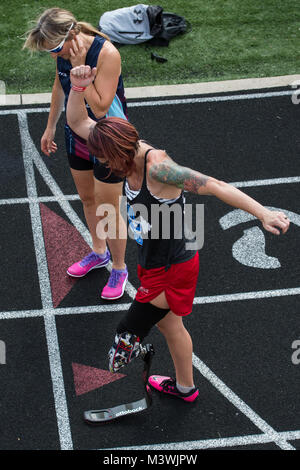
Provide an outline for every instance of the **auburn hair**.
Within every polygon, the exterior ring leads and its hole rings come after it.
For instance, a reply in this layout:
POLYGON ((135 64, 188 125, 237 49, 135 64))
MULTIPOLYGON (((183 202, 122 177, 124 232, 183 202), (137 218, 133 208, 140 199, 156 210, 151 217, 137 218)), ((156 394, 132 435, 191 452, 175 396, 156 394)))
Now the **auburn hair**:
POLYGON ((134 126, 125 119, 117 117, 109 117, 99 120, 91 131, 87 141, 87 145, 89 152, 97 158, 101 159, 102 164, 104 159, 106 166, 110 168, 111 172, 121 177, 129 176, 135 168, 134 158, 138 148, 139 136, 138 132, 134 126))

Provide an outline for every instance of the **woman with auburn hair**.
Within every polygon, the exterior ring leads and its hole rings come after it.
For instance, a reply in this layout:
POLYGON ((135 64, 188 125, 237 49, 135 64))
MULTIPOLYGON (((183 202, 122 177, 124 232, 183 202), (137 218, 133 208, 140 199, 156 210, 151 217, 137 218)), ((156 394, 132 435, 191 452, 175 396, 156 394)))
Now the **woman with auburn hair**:
POLYGON ((269 210, 250 197, 231 185, 177 164, 162 150, 154 148, 144 141, 140 140, 138 133, 132 124, 121 119, 111 117, 95 123, 89 118, 84 103, 84 89, 93 81, 96 71, 85 65, 71 69, 72 88, 67 108, 68 122, 78 135, 85 139, 91 152, 113 172, 124 177, 124 193, 127 197, 129 219, 136 217, 135 224, 138 247, 138 274, 141 285, 129 310, 118 325, 113 345, 109 352, 109 366, 111 371, 117 371, 139 354, 141 341, 146 337, 152 327, 156 324, 166 339, 176 372, 176 378, 157 375, 149 377, 149 384, 158 391, 180 398, 187 402, 193 402, 199 393, 193 382, 192 349, 192 339, 183 324, 182 317, 191 313, 199 269, 198 251, 187 248, 187 239, 185 233, 178 239, 176 219, 170 220, 170 235, 169 239, 151 237, 154 232, 159 233, 152 216, 148 221, 142 221, 142 208, 146 208, 148 214, 152 214, 152 209, 158 206, 168 206, 171 210, 176 203, 181 209, 181 215, 184 223, 184 190, 200 195, 213 195, 228 204, 246 211, 258 218, 266 230, 276 235, 287 232, 289 225, 289 220, 282 212, 269 210), (141 213, 137 220, 137 212, 141 213))
MULTIPOLYGON (((94 79, 84 91, 84 97, 88 115, 94 123, 106 116, 117 116, 125 120, 127 119, 126 103, 122 78, 120 54, 107 37, 87 22, 78 22, 71 12, 58 8, 46 9, 38 19, 35 25, 28 34, 24 47, 34 51, 47 51, 56 62, 56 74, 52 91, 51 103, 47 126, 41 140, 41 150, 47 155, 57 151, 55 140, 56 127, 64 104, 67 105, 70 91, 70 71, 73 67, 86 64, 97 69, 94 79)), ((117 299, 123 295, 128 275, 125 259, 126 240, 119 235, 118 229, 124 225, 123 219, 119 217, 119 197, 122 192, 122 177, 112 173, 89 152, 83 139, 72 130, 66 121, 65 128, 65 141, 70 170, 83 206, 85 216, 92 239, 93 251, 85 257, 68 268, 67 272, 71 277, 84 277, 90 270, 106 266, 110 261, 110 251, 112 258, 112 270, 107 284, 102 291, 101 297, 105 299, 117 299), (96 214, 97 206, 107 202, 115 206, 117 214, 116 237, 108 240, 109 252, 105 241, 97 238, 96 227, 100 219, 96 214)))

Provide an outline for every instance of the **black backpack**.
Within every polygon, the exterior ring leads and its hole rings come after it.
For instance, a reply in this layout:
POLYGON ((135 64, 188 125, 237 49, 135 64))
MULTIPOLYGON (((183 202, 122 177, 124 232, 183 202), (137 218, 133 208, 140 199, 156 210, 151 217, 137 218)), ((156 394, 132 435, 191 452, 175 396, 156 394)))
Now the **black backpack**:
POLYGON ((178 35, 183 34, 190 29, 190 24, 181 16, 174 13, 168 12, 164 12, 162 8, 158 6, 149 6, 147 11, 149 20, 150 27, 150 31, 153 36, 153 38, 149 40, 150 44, 161 46, 168 46, 170 40, 178 35))

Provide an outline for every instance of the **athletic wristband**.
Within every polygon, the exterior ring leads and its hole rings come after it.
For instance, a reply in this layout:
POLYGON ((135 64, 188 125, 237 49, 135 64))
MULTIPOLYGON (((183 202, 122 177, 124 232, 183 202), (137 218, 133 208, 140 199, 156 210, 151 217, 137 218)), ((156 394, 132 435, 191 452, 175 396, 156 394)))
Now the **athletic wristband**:
POLYGON ((72 88, 74 91, 83 92, 85 91, 86 87, 83 87, 72 85, 72 88))

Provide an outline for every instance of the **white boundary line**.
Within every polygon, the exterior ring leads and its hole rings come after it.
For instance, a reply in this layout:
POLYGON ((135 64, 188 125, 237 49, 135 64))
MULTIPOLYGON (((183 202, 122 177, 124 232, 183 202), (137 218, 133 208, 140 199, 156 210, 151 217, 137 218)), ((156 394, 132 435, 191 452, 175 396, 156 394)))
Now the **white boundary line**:
POLYGON ((53 202, 57 202, 63 200, 69 201, 74 200, 80 200, 79 195, 70 196, 66 195, 64 198, 53 196, 32 197, 4 199, 0 200, 0 205, 8 205, 21 204, 36 203, 53 202))
MULTIPOLYGON (((269 98, 292 95, 296 90, 289 90, 287 91, 268 92, 262 93, 248 93, 236 95, 225 95, 214 97, 202 97, 186 98, 170 99, 162 100, 142 101, 128 102, 127 104, 128 108, 139 107, 159 106, 170 105, 190 104, 211 102, 232 101, 241 100, 258 99, 269 98)), ((19 109, 0 110, 0 116, 8 115, 13 114, 17 114, 21 111, 28 113, 38 113, 49 112, 50 108, 48 107, 38 108, 30 108, 21 110, 19 109)))
POLYGON ((279 91, 277 92, 255 93, 247 94, 231 95, 212 97, 206 97, 184 98, 172 99, 152 101, 136 102, 129 102, 127 107, 142 107, 172 105, 190 104, 201 103, 215 102, 236 101, 255 99, 270 98, 284 96, 293 95, 294 91, 279 91))
POLYGON ((194 300, 194 304, 204 304, 224 302, 240 301, 244 300, 259 299, 277 297, 297 295, 300 295, 300 287, 295 287, 297 288, 292 288, 272 290, 261 291, 245 292, 231 294, 197 297, 194 300))
MULTIPOLYGON (((36 207, 38 202, 30 201, 30 208, 38 266, 44 317, 49 353, 50 364, 61 445, 61 449, 72 449, 73 447, 66 400, 55 320, 55 316, 46 312, 47 308, 52 307, 51 293, 48 270, 43 267, 46 258, 42 232, 40 215, 36 207), (41 237, 42 241, 36 240, 41 237)), ((15 110, 18 116, 22 143, 27 187, 29 196, 37 199, 36 187, 32 165, 34 161, 42 176, 55 195, 59 197, 62 208, 72 220, 76 219, 77 214, 72 214, 72 209, 64 198, 63 194, 50 174, 32 142, 28 129, 26 116, 29 110, 15 110), (27 148, 30 148, 31 158, 27 148)), ((295 449, 282 434, 277 432, 263 420, 230 389, 193 353, 193 364, 199 371, 206 378, 232 403, 258 427, 271 442, 275 442, 281 449, 295 449)), ((292 94, 292 92, 277 92, 273 93, 262 93, 247 95, 224 96, 212 98, 202 98, 160 101, 140 103, 130 103, 132 107, 137 106, 145 106, 188 103, 260 98, 292 94)), ((12 110, 6 114, 3 110, 0 115, 12 114, 12 110)), ((31 112, 38 112, 34 108, 31 112)), ((46 112, 45 108, 39 112, 46 112)), ((79 222, 75 220, 77 227, 79 222)))
POLYGON ((99 305, 92 306, 72 307, 45 308, 39 309, 0 312, 0 320, 13 319, 44 317, 50 316, 75 315, 79 314, 100 313, 107 313, 125 311, 130 307, 131 303, 127 303, 123 304, 99 305))
POLYGON ((272 178, 260 180, 244 181, 240 182, 232 182, 228 184, 230 184, 238 188, 249 187, 267 186, 271 185, 284 184, 292 184, 299 183, 300 181, 300 176, 293 176, 295 177, 274 178, 272 178))
MULTIPOLYGON (((4 311, 0 312, 0 320, 11 319, 31 318, 44 316, 55 315, 59 316, 68 315, 86 314, 91 313, 107 313, 125 311, 130 307, 131 303, 123 303, 119 304, 86 306, 63 307, 53 308, 47 308, 27 310, 4 311)), ((211 296, 195 297, 193 304, 198 305, 227 302, 240 301, 255 299, 263 299, 296 295, 300 295, 300 287, 296 288, 262 291, 258 291, 220 295, 211 296)))
MULTIPOLYGON (((60 444, 62 450, 72 450, 73 446, 66 398, 64 382, 55 321, 55 315, 44 316, 46 338, 48 349, 48 353, 53 389, 55 407, 56 411, 60 444)), ((51 289, 46 255, 40 211, 38 203, 29 203, 30 210, 33 236, 35 249, 42 304, 43 308, 53 307, 51 289)), ((35 149, 32 142, 29 132, 26 113, 19 113, 18 116, 25 172, 27 192, 29 197, 37 198, 37 192, 33 166, 33 158, 35 149)))
MULTIPOLYGON (((274 442, 270 436, 266 434, 257 434, 255 435, 250 435, 213 439, 209 439, 188 441, 147 445, 124 447, 107 448, 97 449, 102 451, 115 450, 150 450, 152 451, 156 450, 160 451, 177 450, 200 450, 214 448, 220 448, 238 446, 243 446, 268 443, 274 442)), ((289 431, 285 432, 281 432, 277 433, 280 438, 287 440, 296 440, 300 439, 300 431, 289 431)))

